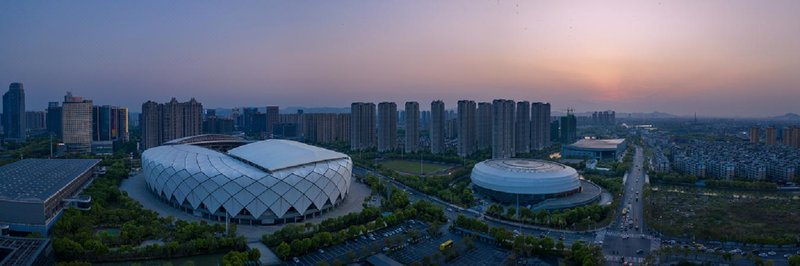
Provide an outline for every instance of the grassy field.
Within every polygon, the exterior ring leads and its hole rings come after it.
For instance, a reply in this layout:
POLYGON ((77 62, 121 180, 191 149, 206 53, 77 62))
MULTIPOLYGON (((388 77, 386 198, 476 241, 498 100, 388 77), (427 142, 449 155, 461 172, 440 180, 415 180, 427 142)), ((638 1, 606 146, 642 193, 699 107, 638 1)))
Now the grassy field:
MULTIPOLYGON (((380 163, 383 167, 392 170, 405 173, 415 174, 419 174, 420 170, 420 161, 394 160, 388 160, 380 163)), ((422 163, 422 171, 425 175, 433 173, 451 168, 451 167, 444 165, 426 163, 422 163)))
POLYGON ((796 243, 800 237, 800 194, 796 193, 730 191, 722 189, 707 189, 670 186, 654 186, 658 191, 648 191, 646 197, 646 217, 648 225, 667 235, 688 238, 695 237, 701 240, 712 240, 775 244, 783 244, 796 243))

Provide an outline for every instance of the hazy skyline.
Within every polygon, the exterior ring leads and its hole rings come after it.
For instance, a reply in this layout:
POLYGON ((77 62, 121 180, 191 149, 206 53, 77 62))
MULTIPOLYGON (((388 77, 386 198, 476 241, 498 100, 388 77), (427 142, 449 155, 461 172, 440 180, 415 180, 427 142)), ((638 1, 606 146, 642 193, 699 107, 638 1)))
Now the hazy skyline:
POLYGON ((206 107, 265 106, 344 107, 355 101, 421 101, 421 109, 428 109, 430 100, 444 99, 449 109, 460 99, 487 101, 497 98, 552 102, 554 112, 574 107, 578 112, 611 109, 621 112, 667 112, 682 115, 694 113, 717 116, 772 116, 790 112, 800 113, 800 24, 796 17, 800 12, 800 1, 583 1, 579 2, 437 1, 235 2, 110 2, 106 1, 48 2, 0 2, 0 87, 4 93, 11 82, 25 83, 28 110, 43 110, 49 101, 61 101, 66 91, 92 99, 98 104, 122 105, 137 112, 147 99, 165 103, 173 96, 183 101, 195 96, 206 107))

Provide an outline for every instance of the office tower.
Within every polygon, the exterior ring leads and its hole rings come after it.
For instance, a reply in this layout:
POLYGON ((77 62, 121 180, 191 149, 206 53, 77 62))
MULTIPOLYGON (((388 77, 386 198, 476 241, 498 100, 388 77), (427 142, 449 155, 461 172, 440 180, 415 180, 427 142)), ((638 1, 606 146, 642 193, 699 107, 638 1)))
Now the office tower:
POLYGON ((515 153, 529 153, 531 148, 531 123, 530 125, 531 117, 531 104, 527 101, 521 101, 516 103, 515 126, 515 153))
POLYGON ((567 114, 568 115, 561 117, 560 127, 561 126, 560 132, 561 140, 562 144, 570 144, 574 143, 577 139, 576 126, 577 122, 576 118, 569 110, 567 114))
POLYGON ((374 103, 358 102, 351 104, 351 136, 350 140, 351 146, 351 150, 361 150, 375 148, 376 144, 375 130, 376 128, 376 107, 374 103))
POLYGON ((48 105, 46 117, 46 126, 49 133, 53 134, 55 138, 60 139, 62 138, 62 109, 59 102, 49 102, 48 105))
POLYGON ((777 138, 777 132, 775 127, 774 126, 770 126, 765 129, 765 144, 769 145, 773 145, 776 144, 777 138))
POLYGON ((142 113, 140 116, 140 123, 142 134, 142 149, 152 148, 174 139, 202 134, 202 119, 203 109, 202 104, 198 102, 193 98, 189 102, 180 103, 174 97, 169 103, 160 104, 150 101, 142 104, 142 113))
POLYGON ((458 152, 459 156, 466 157, 473 154, 477 149, 476 131, 477 129, 477 107, 476 102, 469 100, 460 100, 457 107, 458 143, 458 152))
POLYGON ((435 154, 439 154, 444 153, 445 149, 444 141, 445 135, 445 106, 444 102, 440 100, 436 100, 431 103, 431 118, 430 137, 431 153, 435 154))
POLYGON ((64 99, 62 106, 62 139, 68 152, 73 153, 86 153, 91 152, 92 136, 92 120, 93 106, 91 100, 75 97, 69 91, 64 99))
POLYGON ((492 128, 492 158, 510 158, 516 155, 514 148, 514 128, 515 122, 514 118, 515 112, 515 104, 513 100, 498 99, 493 101, 492 106, 493 111, 492 114, 493 123, 492 128))
POLYGON ((760 128, 756 126, 754 126, 750 128, 748 136, 749 136, 749 140, 751 144, 758 144, 760 141, 760 128))
POLYGON ((492 104, 488 102, 480 102, 477 106, 476 131, 477 147, 479 150, 483 150, 490 149, 492 144, 492 104))
POLYGON ((555 141, 560 141, 560 122, 557 118, 556 120, 552 120, 550 123, 550 142, 555 141))
POLYGON ((393 102, 381 102, 378 106, 378 152, 384 152, 393 151, 397 146, 397 105, 393 102))
POLYGON ((271 133, 273 132, 273 128, 275 124, 279 122, 279 107, 277 106, 267 106, 266 109, 266 126, 267 138, 271 138, 271 133))
POLYGON ((112 114, 115 118, 115 123, 113 127, 116 131, 114 136, 117 141, 127 142, 130 140, 129 131, 129 122, 128 118, 129 116, 127 107, 117 107, 112 110, 112 114))
POLYGON ((531 150, 540 150, 546 147, 550 146, 551 136, 551 121, 550 112, 551 108, 549 103, 536 102, 531 104, 531 150))
POLYGON ((405 117, 405 140, 404 151, 407 153, 415 152, 419 150, 420 128, 420 117, 419 102, 405 102, 404 119, 405 117))
POLYGON ((24 142, 26 138, 26 132, 25 95, 22 83, 15 83, 10 84, 9 89, 3 96, 3 129, 6 139, 24 142))
POLYGON ((238 118, 240 119, 237 122, 240 131, 247 133, 258 133, 256 125, 258 119, 257 116, 258 112, 258 108, 252 107, 241 107, 242 113, 238 118))
POLYGON ((26 111, 26 126, 25 128, 30 131, 35 131, 45 129, 45 112, 41 111, 26 111))

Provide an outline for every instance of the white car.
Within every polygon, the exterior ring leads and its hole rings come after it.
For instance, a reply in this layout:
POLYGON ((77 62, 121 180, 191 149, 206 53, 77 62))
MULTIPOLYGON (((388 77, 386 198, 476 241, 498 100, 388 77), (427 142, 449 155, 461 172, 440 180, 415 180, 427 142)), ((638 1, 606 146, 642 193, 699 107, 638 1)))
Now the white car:
POLYGON ((777 253, 773 251, 770 251, 766 253, 770 256, 774 256, 778 254, 777 253))
POLYGON ((299 258, 295 257, 293 257, 294 264, 295 263, 300 263, 300 262, 299 258))

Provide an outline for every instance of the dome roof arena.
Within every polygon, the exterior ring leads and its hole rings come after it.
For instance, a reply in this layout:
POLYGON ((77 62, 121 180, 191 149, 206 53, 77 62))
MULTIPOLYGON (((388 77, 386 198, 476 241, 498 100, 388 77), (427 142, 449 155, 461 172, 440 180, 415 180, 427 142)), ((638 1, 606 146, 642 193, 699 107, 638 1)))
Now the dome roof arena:
POLYGON ((299 221, 337 205, 342 202, 348 193, 351 180, 352 162, 348 155, 289 140, 265 140, 242 145, 223 152, 196 145, 190 142, 156 147, 146 150, 142 155, 143 173, 148 188, 162 200, 184 211, 207 218, 222 221, 228 216, 233 222, 248 224, 272 224, 299 221))
POLYGON ((581 191, 581 183, 576 170, 563 164, 548 161, 528 159, 493 159, 477 163, 472 170, 471 179, 477 190, 481 193, 501 202, 515 202, 518 198, 521 202, 534 203, 549 198, 568 196, 581 191))

